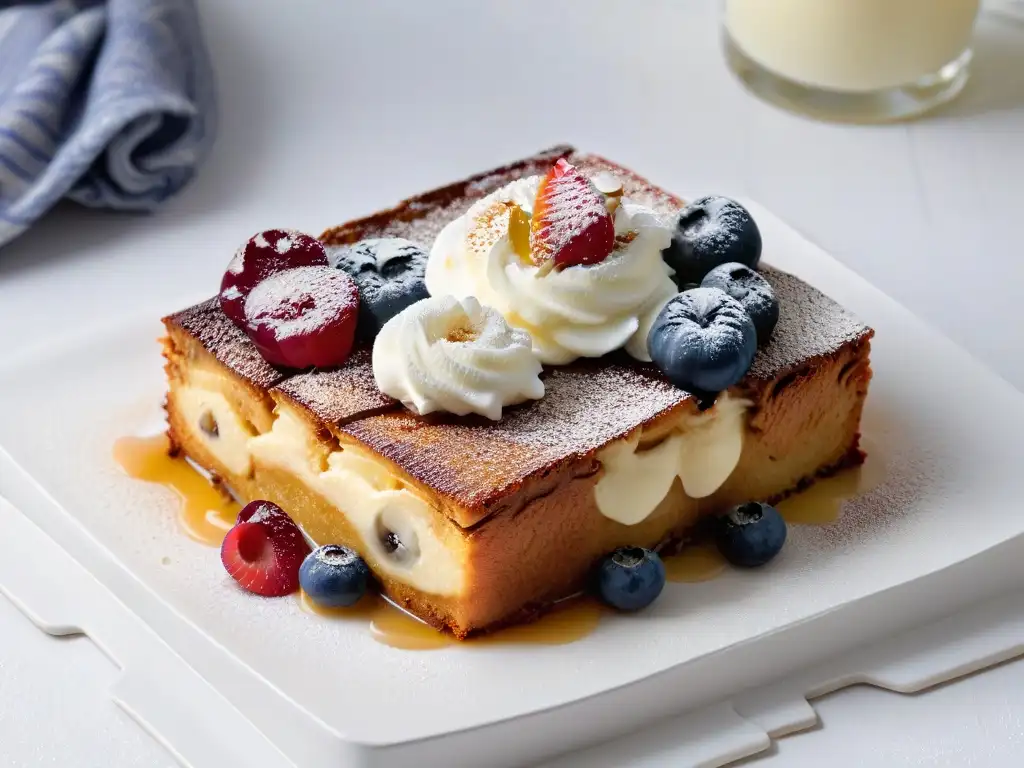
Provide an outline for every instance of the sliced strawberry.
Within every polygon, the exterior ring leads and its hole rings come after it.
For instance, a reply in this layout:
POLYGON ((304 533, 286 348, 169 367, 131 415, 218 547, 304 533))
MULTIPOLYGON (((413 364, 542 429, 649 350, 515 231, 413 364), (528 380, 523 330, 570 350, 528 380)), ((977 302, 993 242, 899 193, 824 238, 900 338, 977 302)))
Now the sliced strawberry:
POLYGON ((614 224, 607 208, 605 198, 583 174, 564 159, 560 159, 544 178, 539 186, 534 206, 531 228, 531 259, 540 267, 561 267, 600 263, 613 251, 615 237, 614 224))
POLYGON ((310 551, 310 547, 299 528, 281 508, 269 501, 252 501, 242 509, 235 526, 227 533, 221 548, 221 559, 226 570, 239 585, 248 591, 265 596, 283 596, 297 591, 299 587, 299 568, 310 551))

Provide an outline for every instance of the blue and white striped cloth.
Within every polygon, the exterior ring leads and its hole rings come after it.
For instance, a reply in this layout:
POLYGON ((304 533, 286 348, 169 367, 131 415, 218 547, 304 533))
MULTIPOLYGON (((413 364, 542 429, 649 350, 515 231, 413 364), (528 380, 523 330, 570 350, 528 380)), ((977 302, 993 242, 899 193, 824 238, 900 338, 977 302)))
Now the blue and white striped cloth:
POLYGON ((193 0, 53 0, 41 3, 0 1, 0 248, 21 233, 63 197, 90 207, 150 211, 187 184, 206 155, 214 137, 216 123, 213 79, 193 0))

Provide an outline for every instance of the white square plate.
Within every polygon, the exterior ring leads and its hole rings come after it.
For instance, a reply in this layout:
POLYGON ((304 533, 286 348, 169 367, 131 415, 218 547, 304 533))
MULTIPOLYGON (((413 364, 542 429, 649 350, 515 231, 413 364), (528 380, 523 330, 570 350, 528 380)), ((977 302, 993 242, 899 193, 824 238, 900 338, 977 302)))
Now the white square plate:
MULTIPOLYGON (((176 528, 172 502, 165 490, 122 477, 111 458, 111 444, 120 435, 150 431, 159 423, 163 379, 157 339, 161 306, 147 319, 93 330, 0 366, 0 491, 67 550, 299 765, 316 766, 386 756, 405 765, 443 758, 451 764, 471 764, 476 754, 465 747, 484 735, 510 765, 602 737, 753 684, 754 678, 687 676, 697 664, 785 630, 796 634, 808 658, 830 651, 815 645, 814 622, 872 596, 936 573, 1024 532, 1020 434, 1024 434, 1024 396, 764 210, 750 203, 764 233, 766 262, 801 276, 858 314, 877 330, 872 356, 874 372, 864 430, 887 467, 884 485, 848 505, 841 523, 823 528, 795 527, 784 553, 766 569, 749 573, 731 572, 709 583, 668 586, 653 608, 637 616, 608 618, 587 638, 566 646, 494 645, 417 652, 392 649, 374 642, 364 624, 328 621, 304 613, 293 599, 265 600, 241 594, 222 570, 216 551, 186 539, 176 528), (633 684, 657 689, 658 696, 636 706, 569 721, 562 716, 580 702, 633 684)), ((764 675, 778 674, 784 661, 764 659, 764 675)), ((902 616, 870 631, 896 631, 902 616)), ((850 640, 868 630, 852 626, 850 640)))

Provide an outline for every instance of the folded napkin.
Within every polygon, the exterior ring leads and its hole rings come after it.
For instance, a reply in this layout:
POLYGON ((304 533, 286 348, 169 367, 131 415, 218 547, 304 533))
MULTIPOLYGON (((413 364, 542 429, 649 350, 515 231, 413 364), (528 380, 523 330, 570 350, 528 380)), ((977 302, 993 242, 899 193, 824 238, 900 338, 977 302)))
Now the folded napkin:
POLYGON ((215 133, 215 107, 212 75, 193 0, 53 0, 43 3, 16 3, 0 0, 0 247, 12 240, 63 197, 88 206, 124 210, 151 210, 187 184, 206 155, 215 133))

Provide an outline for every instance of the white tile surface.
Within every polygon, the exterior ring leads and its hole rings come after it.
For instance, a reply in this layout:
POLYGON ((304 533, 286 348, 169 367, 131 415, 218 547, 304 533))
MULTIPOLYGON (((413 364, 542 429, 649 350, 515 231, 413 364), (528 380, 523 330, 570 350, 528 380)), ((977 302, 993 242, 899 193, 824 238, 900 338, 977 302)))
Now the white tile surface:
MULTIPOLYGON (((957 105, 912 125, 874 128, 824 126, 772 110, 749 98, 726 74, 717 55, 714 3, 695 0, 651 0, 645 3, 519 1, 513 4, 438 2, 323 3, 318 0, 207 0, 200 4, 222 91, 223 133, 210 163, 189 192, 153 217, 110 216, 64 208, 0 255, 0 321, 8 354, 64 327, 72 316, 82 325, 216 283, 230 252, 251 232, 280 222, 314 231, 393 202, 403 196, 562 140, 605 153, 672 188, 753 196, 1018 385, 1024 388, 1024 331, 1018 294, 1024 276, 1021 204, 1024 187, 1024 25, 987 18, 980 27, 976 78, 957 105), (541 20, 559 42, 542 57, 523 42, 536 34, 541 20)), ((1021 755, 1024 665, 1018 662, 913 698, 858 688, 819 701, 823 729, 781 741, 775 754, 750 762, 758 766, 1017 766, 1021 755)), ((37 633, 6 601, 0 602, 0 765, 163 766, 171 759, 104 696, 114 667, 87 640, 54 640, 37 633)), ((637 765, 670 765, 671 743, 637 757, 637 765)))
POLYGON ((3 768, 25 768, 29 766, 102 766, 136 768, 177 765, 168 753, 110 700, 109 690, 118 673, 116 666, 88 639, 82 636, 52 637, 42 633, 6 599, 0 596, 0 763, 3 768))
POLYGON ((737 764, 754 768, 820 768, 823 764, 838 768, 858 768, 862 766, 884 766, 888 768, 1008 768, 1019 765, 1024 748, 1024 724, 1022 720, 1024 663, 1018 662, 989 670, 916 696, 902 696, 865 686, 856 686, 821 699, 815 705, 822 726, 816 730, 779 740, 768 755, 752 758, 737 764))

